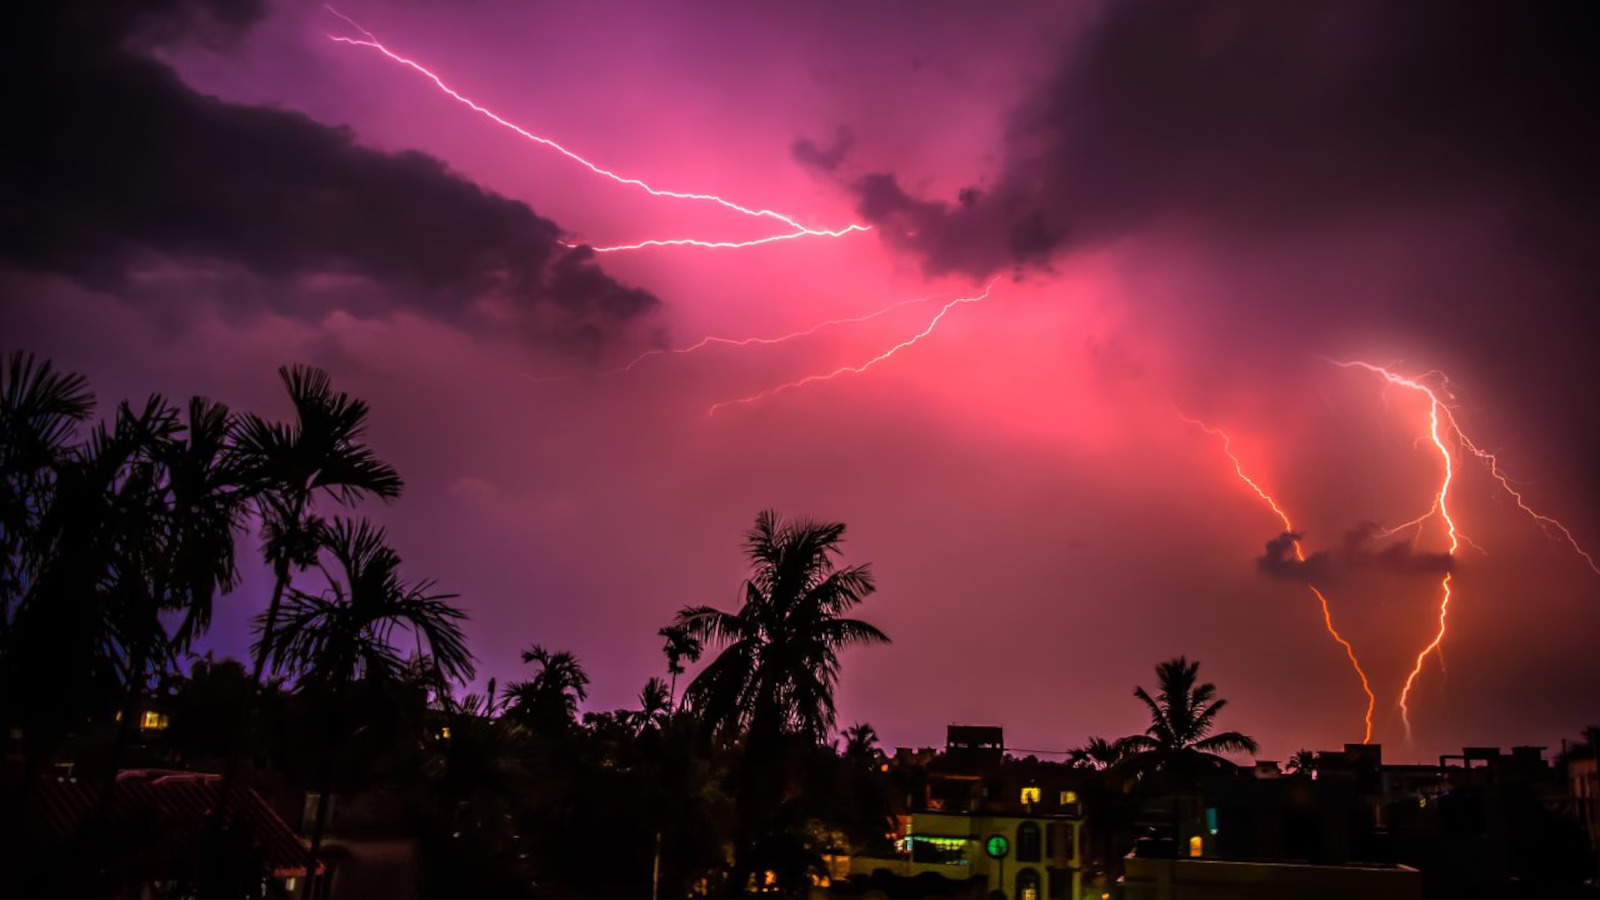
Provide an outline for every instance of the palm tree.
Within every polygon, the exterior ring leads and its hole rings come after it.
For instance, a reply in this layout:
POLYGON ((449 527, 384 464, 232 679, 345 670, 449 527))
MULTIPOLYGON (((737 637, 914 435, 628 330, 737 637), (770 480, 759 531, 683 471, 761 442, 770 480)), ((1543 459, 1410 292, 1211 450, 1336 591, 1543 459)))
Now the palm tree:
POLYGON ((849 647, 890 642, 879 628, 844 615, 876 590, 869 565, 835 567, 845 527, 842 523, 780 522, 773 511, 763 511, 746 538, 746 551, 754 570, 744 584, 744 603, 736 614, 701 605, 681 610, 675 623, 695 638, 723 649, 689 686, 685 698, 712 726, 725 732, 743 732, 758 746, 785 734, 803 735, 820 744, 833 731, 835 720, 834 692, 840 668, 839 651, 849 647))
POLYGON ((524 663, 536 663, 541 667, 531 680, 511 682, 505 690, 510 702, 510 716, 545 733, 555 733, 576 721, 579 702, 586 700, 589 678, 574 655, 567 651, 552 652, 539 645, 534 645, 521 655, 524 663))
POLYGON ((1147 706, 1152 722, 1144 734, 1123 738, 1128 752, 1124 765, 1130 773, 1143 777, 1163 775, 1177 785, 1193 785, 1203 774, 1230 771, 1234 765, 1219 754, 1226 752, 1258 752, 1255 739, 1236 731, 1213 732, 1215 720, 1228 701, 1216 698, 1215 685, 1197 682, 1198 662, 1189 662, 1182 656, 1159 664, 1156 668, 1160 692, 1154 699, 1143 687, 1136 687, 1134 695, 1147 706))
POLYGON ((277 644, 273 636, 283 597, 290 586, 292 568, 305 568, 314 561, 320 524, 311 511, 320 493, 348 507, 369 493, 388 500, 399 496, 404 484, 399 474, 361 442, 367 426, 368 406, 362 401, 333 390, 330 376, 320 368, 298 365, 279 368, 279 374, 295 408, 296 418, 293 424, 273 423, 251 414, 241 422, 238 443, 261 487, 258 508, 265 538, 265 554, 274 571, 274 586, 263 623, 263 640, 259 643, 252 675, 258 685, 264 676, 267 650, 277 644))
POLYGON ((641 734, 651 728, 660 729, 672 712, 672 701, 668 683, 657 677, 650 677, 642 689, 638 699, 640 708, 631 713, 636 732, 641 734))
POLYGON ((83 375, 56 372, 51 363, 19 351, 12 353, 0 374, 0 634, 2 638, 21 600, 23 555, 27 536, 35 534, 44 505, 41 495, 49 489, 55 469, 68 457, 77 428, 88 419, 96 403, 83 375))
POLYGON ((878 736, 873 726, 868 723, 856 723, 843 731, 844 745, 843 753, 847 758, 870 760, 876 757, 878 750, 878 736))
POLYGON ((738 830, 730 890, 743 892, 748 876, 764 857, 792 845, 796 837, 783 828, 792 778, 784 760, 804 749, 814 750, 834 731, 836 715, 833 696, 840 669, 839 651, 851 647, 889 642, 878 628, 845 615, 876 589, 869 566, 837 567, 844 524, 779 520, 773 511, 762 511, 747 536, 745 549, 753 570, 743 586, 744 603, 736 613, 703 606, 680 610, 675 624, 721 652, 693 679, 684 696, 689 706, 715 732, 726 738, 744 737, 736 794, 738 830))
MULTIPOLYGON (((471 678, 475 667, 460 626, 465 614, 449 602, 457 595, 433 593, 433 582, 405 582, 399 575, 400 556, 387 546, 385 532, 366 523, 339 519, 318 528, 316 537, 336 563, 337 571, 329 573, 327 591, 318 595, 291 589, 283 606, 281 628, 267 631, 267 612, 257 618, 261 644, 257 655, 271 655, 284 670, 297 676, 296 691, 321 695, 337 708, 349 705, 349 688, 359 684, 369 697, 380 697, 410 683, 411 664, 396 647, 397 632, 407 632, 416 643, 424 645, 440 677, 463 682, 471 678)), ((327 819, 332 776, 331 761, 323 770, 303 897, 310 900, 327 819)))
POLYGON ((1295 752, 1288 761, 1285 767, 1286 771, 1301 774, 1310 775, 1314 774, 1317 768, 1317 757, 1315 752, 1308 749, 1302 749, 1295 752))
POLYGON ((1091 736, 1083 746, 1070 751, 1070 762, 1074 767, 1103 771, 1115 769, 1128 757, 1130 750, 1126 737, 1112 740, 1097 736, 1091 736))
POLYGON ((684 663, 695 663, 701 658, 704 647, 703 642, 682 625, 669 625, 659 630, 658 634, 666 639, 663 651, 667 659, 670 682, 668 696, 672 704, 676 706, 676 681, 678 676, 686 671, 684 663))

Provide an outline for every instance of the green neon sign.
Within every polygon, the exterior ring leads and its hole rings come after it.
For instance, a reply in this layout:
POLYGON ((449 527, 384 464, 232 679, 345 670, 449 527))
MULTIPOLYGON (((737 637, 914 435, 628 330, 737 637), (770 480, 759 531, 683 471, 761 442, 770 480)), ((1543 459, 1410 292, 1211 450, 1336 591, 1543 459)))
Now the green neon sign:
POLYGON ((999 860, 1005 858, 1009 851, 1009 841, 1005 836, 998 834, 993 834, 985 842, 985 851, 989 857, 999 860))

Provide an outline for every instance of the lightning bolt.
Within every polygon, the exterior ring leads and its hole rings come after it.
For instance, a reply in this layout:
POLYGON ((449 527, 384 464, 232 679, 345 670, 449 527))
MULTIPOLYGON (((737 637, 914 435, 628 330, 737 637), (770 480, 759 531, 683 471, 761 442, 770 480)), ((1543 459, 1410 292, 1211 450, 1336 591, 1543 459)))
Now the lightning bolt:
MULTIPOLYGON (((1304 563, 1306 558, 1289 516, 1269 493, 1245 472, 1242 462, 1232 448, 1230 436, 1225 432, 1202 421, 1185 416, 1180 411, 1179 416, 1182 421, 1220 439, 1224 452, 1231 461, 1237 477, 1270 508, 1282 524, 1283 533, 1290 536, 1297 560, 1304 563)), ((1360 663, 1350 642, 1339 633, 1334 624, 1329 603, 1323 592, 1313 583, 1307 582, 1306 587, 1319 603, 1327 632, 1343 649, 1359 680, 1367 701, 1364 717, 1364 730, 1363 743, 1370 743, 1372 734, 1375 699, 1369 680, 1360 663)))
MULTIPOLYGON (((1429 437, 1441 460, 1442 476, 1430 513, 1425 518, 1436 514, 1444 523, 1448 540, 1447 552, 1453 557, 1461 543, 1449 505, 1450 491, 1456 475, 1454 456, 1446 442, 1443 431, 1446 425, 1459 436, 1459 430, 1449 412, 1448 406, 1436 391, 1419 380, 1399 375, 1386 368, 1359 361, 1349 362, 1334 361, 1336 365, 1346 368, 1360 368, 1379 375, 1390 385, 1401 387, 1425 395, 1429 404, 1429 437)), ((1408 744, 1412 734, 1409 716, 1409 695, 1429 656, 1439 650, 1447 632, 1448 614, 1452 596, 1453 572, 1446 572, 1441 580, 1436 632, 1432 639, 1417 654, 1412 668, 1404 682, 1398 701, 1408 744)))
MULTIPOLYGON (((1400 387, 1425 396, 1429 405, 1428 439, 1438 452, 1442 467, 1442 477, 1430 511, 1406 526, 1417 525, 1436 515, 1444 522, 1449 545, 1447 550, 1453 557, 1463 542, 1475 546, 1460 530, 1450 511, 1449 503, 1450 491, 1456 477, 1455 455, 1451 452, 1447 438, 1479 460, 1498 484, 1550 537, 1562 537, 1596 574, 1600 574, 1595 558, 1580 545, 1570 530, 1563 523, 1532 508, 1512 485, 1495 455, 1479 448, 1460 427, 1447 400, 1448 378, 1436 370, 1416 377, 1403 376, 1386 367, 1365 362, 1329 360, 1337 366, 1366 370, 1383 378, 1387 385, 1400 387), (1440 382, 1440 389, 1432 388, 1423 380, 1432 377, 1440 382)), ((1409 694, 1429 655, 1439 651, 1446 634, 1449 608, 1453 595, 1453 573, 1447 572, 1441 580, 1438 625, 1433 638, 1417 655, 1400 695, 1399 705, 1409 742, 1411 733, 1409 718, 1409 694)))
POLYGON ((968 297, 958 297, 945 303, 922 331, 859 365, 841 367, 826 373, 810 375, 745 397, 715 403, 707 409, 707 416, 715 415, 718 410, 731 406, 751 404, 806 385, 846 375, 861 374, 928 336, 950 310, 959 305, 980 302, 988 298, 995 282, 991 281, 979 295, 968 297))
POLYGON ((737 347, 776 345, 812 335, 826 328, 842 325, 860 323, 875 319, 906 305, 928 302, 932 297, 918 297, 900 301, 864 315, 823 321, 806 329, 774 337, 729 338, 718 336, 708 336, 687 347, 672 349, 656 349, 644 352, 625 365, 604 374, 616 375, 628 372, 648 358, 663 355, 678 355, 692 353, 713 345, 737 347))
POLYGON ((773 210, 750 208, 712 194, 658 189, 639 179, 621 175, 589 160, 554 140, 532 133, 467 97, 450 86, 436 73, 414 60, 393 51, 362 25, 330 6, 324 6, 327 10, 360 32, 361 38, 329 34, 328 38, 335 43, 374 50, 429 80, 443 93, 482 116, 532 142, 553 150, 596 174, 620 184, 638 188, 655 197, 708 202, 750 217, 773 219, 789 227, 791 232, 745 241, 707 241, 687 238, 643 241, 631 244, 592 248, 597 252, 613 252, 654 247, 689 246, 705 248, 740 248, 806 237, 838 238, 854 232, 869 231, 871 226, 856 224, 837 229, 810 229, 789 216, 773 210))

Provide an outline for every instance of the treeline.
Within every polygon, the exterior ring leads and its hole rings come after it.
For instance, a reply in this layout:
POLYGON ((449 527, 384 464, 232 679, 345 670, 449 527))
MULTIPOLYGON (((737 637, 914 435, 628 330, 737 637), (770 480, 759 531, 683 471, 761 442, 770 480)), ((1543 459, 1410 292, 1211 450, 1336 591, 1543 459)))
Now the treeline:
MULTIPOLYGON (((30 848, 22 813, 31 788, 58 762, 112 790, 119 769, 132 762, 219 772, 222 788, 192 874, 161 886, 173 896, 258 896, 271 885, 232 878, 204 859, 233 859, 248 842, 230 830, 243 790, 302 789, 317 797, 368 797, 394 812, 388 830, 418 847, 418 884, 427 896, 639 896, 655 881, 661 896, 729 892, 772 876, 781 888, 803 889, 822 868, 819 853, 882 843, 889 809, 870 726, 855 727, 842 753, 832 745, 840 650, 888 641, 875 627, 847 616, 875 587, 869 567, 838 564, 844 526, 760 515, 745 539, 751 570, 739 609, 688 606, 663 628, 664 674, 642 686, 637 709, 579 715, 589 676, 573 655, 534 645, 523 655, 529 677, 462 696, 476 674, 455 596, 409 574, 383 532, 358 514, 362 502, 400 498, 403 479, 366 444, 367 404, 334 389, 327 373, 302 365, 279 370, 295 416, 277 422, 198 397, 181 406, 160 396, 120 404, 97 421, 95 400, 84 378, 17 352, 0 372, 0 716, 21 773, 6 786, 8 857, 35 855, 28 870, 54 895, 115 894, 122 848, 138 841, 104 826, 74 846, 30 848), (219 608, 232 602, 255 618, 250 664, 193 657, 219 608), (237 597, 243 544, 253 532, 273 583, 268 599, 237 597), (716 651, 678 696, 678 678, 708 650, 716 651), (152 743, 141 733, 153 714, 168 732, 152 743)), ((320 858, 332 803, 316 802, 310 858, 320 858)), ((314 897, 314 866, 297 890, 314 897)))

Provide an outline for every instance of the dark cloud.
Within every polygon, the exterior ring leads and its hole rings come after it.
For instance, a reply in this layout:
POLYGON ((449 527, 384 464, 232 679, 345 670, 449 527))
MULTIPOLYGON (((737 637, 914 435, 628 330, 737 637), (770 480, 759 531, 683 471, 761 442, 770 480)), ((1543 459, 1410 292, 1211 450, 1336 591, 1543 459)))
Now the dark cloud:
POLYGON ((1363 571, 1395 576, 1436 576, 1454 570, 1454 559, 1449 553, 1433 553, 1418 551, 1410 540, 1386 541, 1387 535, 1376 523, 1361 523, 1347 533, 1337 551, 1322 550, 1311 553, 1300 559, 1295 552, 1295 544, 1303 539, 1301 534, 1283 533, 1267 543, 1263 555, 1256 559, 1258 571, 1270 577, 1299 582, 1329 583, 1349 574, 1363 571))
POLYGON ((1488 199, 1507 212, 1533 248, 1570 261, 1589 252, 1600 187, 1592 161, 1600 151, 1600 120, 1591 113, 1600 58, 1592 49, 1600 8, 1582 0, 1458 4, 1443 0, 1312 0, 1290 4, 1269 0, 1117 0, 1067 49, 1057 74, 1014 111, 1000 172, 992 186, 955 204, 906 195, 891 173, 854 180, 862 213, 891 241, 924 257, 929 270, 984 274, 1067 247, 1120 236, 1170 213, 1264 232, 1341 220, 1374 208, 1448 206, 1465 198, 1488 199))
MULTIPOLYGON (((28 3, 25 23, 12 22, 3 40, 7 139, 0 151, 0 260, 26 270, 60 274, 97 288, 125 293, 130 275, 172 265, 236 266, 275 283, 351 275, 381 285, 388 303, 465 323, 488 306, 501 316, 506 308, 529 334, 594 344, 658 304, 651 294, 619 284, 595 266, 590 252, 562 247, 560 228, 519 202, 486 191, 420 152, 384 153, 359 145, 350 133, 287 111, 227 103, 189 89, 168 66, 146 55, 153 47, 182 40, 221 46, 243 34, 263 14, 263 4, 246 0, 164 0, 137 4, 100 2, 28 3)), ((278 312, 317 315, 294 290, 283 290, 278 312)))
POLYGON ((808 138, 796 138, 791 147, 792 156, 800 163, 827 172, 834 172, 843 162, 853 145, 854 139, 853 133, 847 128, 840 126, 832 143, 825 147, 808 138))

